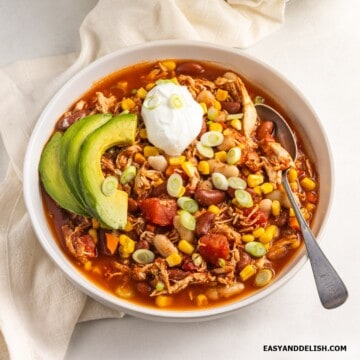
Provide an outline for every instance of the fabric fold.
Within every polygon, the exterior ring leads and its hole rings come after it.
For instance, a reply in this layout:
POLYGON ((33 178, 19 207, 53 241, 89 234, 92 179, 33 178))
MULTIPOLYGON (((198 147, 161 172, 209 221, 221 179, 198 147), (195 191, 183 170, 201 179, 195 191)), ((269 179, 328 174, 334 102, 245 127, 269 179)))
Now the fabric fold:
POLYGON ((41 247, 32 228, 22 195, 22 172, 27 143, 38 118, 50 99, 65 82, 85 66, 99 57, 124 47, 154 40, 171 39, 190 39, 243 48, 253 45, 279 28, 284 22, 284 0, 195 0, 100 0, 97 5, 85 18, 80 28, 81 50, 77 53, 18 62, 0 70, 0 133, 10 160, 7 176, 0 186, 0 296, 1 300, 0 315, 0 358, 5 359, 10 355, 11 359, 63 359, 74 328, 77 322, 102 318, 124 316, 121 312, 108 308, 89 298, 74 286, 52 262, 41 247), (4 350, 4 340, 8 348, 4 350))

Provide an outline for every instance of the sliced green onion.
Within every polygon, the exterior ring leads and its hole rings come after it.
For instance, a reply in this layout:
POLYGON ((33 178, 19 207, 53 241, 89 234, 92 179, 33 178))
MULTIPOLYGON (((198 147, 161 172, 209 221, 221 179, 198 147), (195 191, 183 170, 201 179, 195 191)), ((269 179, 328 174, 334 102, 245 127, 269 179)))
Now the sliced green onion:
POLYGON ((229 177, 228 180, 229 186, 234 189, 239 189, 243 190, 246 189, 247 185, 246 181, 244 179, 237 177, 229 177))
POLYGON ((200 142, 197 142, 196 144, 196 148, 197 150, 200 154, 201 155, 207 158, 213 158, 214 156, 214 150, 210 147, 204 145, 200 142))
POLYGON ((219 111, 214 107, 212 106, 208 108, 207 112, 207 116, 210 121, 212 121, 216 119, 218 115, 219 111))
POLYGON ((183 197, 178 198, 177 203, 179 207, 193 214, 194 213, 199 209, 198 203, 195 200, 190 197, 183 196, 183 197))
POLYGON ((237 113, 235 114, 229 114, 226 116, 226 120, 232 120, 237 119, 241 120, 243 117, 243 113, 237 113))
POLYGON ((183 185, 183 181, 181 176, 179 174, 175 173, 174 173, 168 178, 167 183, 167 191, 169 195, 174 197, 178 197, 182 190, 183 185))
POLYGON ((265 99, 264 98, 260 96, 256 96, 254 100, 254 104, 261 104, 265 102, 265 99))
POLYGON ((255 286, 260 287, 266 286, 272 279, 274 277, 274 273, 273 269, 267 268, 263 268, 257 273, 254 281, 255 285, 255 286))
POLYGON ((221 258, 219 258, 218 261, 219 266, 221 267, 225 267, 226 263, 225 259, 221 258))
POLYGON ((158 85, 164 84, 173 83, 173 81, 169 79, 160 79, 156 81, 155 84, 158 85))
POLYGON ((267 251, 265 247, 262 243, 256 241, 252 241, 245 244, 245 251, 252 256, 257 257, 261 257, 265 255, 267 251))
POLYGON ((210 147, 214 147, 219 145, 223 142, 224 138, 224 135, 219 131, 208 131, 201 136, 200 140, 203 145, 210 147))
POLYGON ((123 186, 124 185, 130 182, 135 178, 137 171, 136 167, 132 165, 125 168, 120 178, 120 182, 123 186))
POLYGON ((193 253, 191 257, 192 260, 195 266, 200 266, 203 260, 201 255, 198 253, 193 253))
POLYGON ((134 251, 132 255, 133 260, 140 264, 148 264, 152 262, 155 258, 155 254, 151 251, 147 249, 138 249, 134 251))
POLYGON ((162 281, 158 281, 156 284, 156 291, 160 292, 160 291, 164 290, 165 286, 165 285, 162 281))
POLYGON ((113 194, 116 190, 118 186, 119 182, 117 177, 113 176, 109 176, 105 178, 101 185, 101 189, 102 193, 106 196, 109 196, 113 194))
POLYGON ((253 206, 253 200, 251 194, 245 190, 241 189, 239 189, 235 191, 235 198, 238 204, 242 207, 249 208, 253 206))
POLYGON ((229 186, 228 180, 227 179, 223 174, 216 172, 215 171, 212 175, 212 182, 215 187, 216 188, 220 190, 227 190, 229 186))
POLYGON ((172 94, 169 99, 169 103, 171 108, 178 109, 182 108, 183 106, 183 100, 181 96, 176 94, 172 94))
POLYGON ((233 147, 227 152, 226 156, 226 160, 229 165, 233 165, 239 162, 241 158, 241 153, 242 155, 241 149, 238 147, 233 147))
POLYGON ((146 109, 151 110, 152 110, 158 107, 160 103, 160 98, 156 93, 152 95, 145 98, 143 105, 146 109))
POLYGON ((196 220, 194 216, 192 214, 185 210, 181 210, 180 213, 180 222, 182 226, 189 230, 194 231, 196 227, 196 220))

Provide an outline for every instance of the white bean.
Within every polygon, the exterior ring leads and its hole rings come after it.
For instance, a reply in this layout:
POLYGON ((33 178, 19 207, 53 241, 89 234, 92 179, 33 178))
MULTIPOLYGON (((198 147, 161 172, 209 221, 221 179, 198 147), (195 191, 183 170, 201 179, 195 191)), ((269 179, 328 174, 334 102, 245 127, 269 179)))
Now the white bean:
POLYGON ((218 172, 222 174, 227 178, 231 177, 235 177, 239 176, 239 169, 234 165, 229 165, 221 162, 221 161, 215 159, 211 159, 207 161, 209 162, 210 168, 211 173, 216 172, 218 172))
POLYGON ((150 166, 154 169, 162 172, 165 171, 168 165, 168 163, 166 159, 163 155, 157 155, 153 156, 149 156, 148 158, 148 162, 150 166))
POLYGON ((170 240, 169 238, 164 235, 160 234, 156 234, 154 238, 153 243, 155 247, 158 251, 163 257, 167 257, 172 254, 174 253, 178 253, 178 249, 175 246, 170 240))
POLYGON ((268 214, 272 213, 271 212, 272 204, 272 200, 267 198, 266 199, 262 199, 259 204, 259 208, 268 214))
POLYGON ((181 224, 180 217, 179 215, 176 215, 173 220, 173 225, 174 227, 178 232, 180 236, 180 238, 186 240, 190 242, 193 242, 195 237, 194 235, 194 231, 189 230, 187 229, 181 224))

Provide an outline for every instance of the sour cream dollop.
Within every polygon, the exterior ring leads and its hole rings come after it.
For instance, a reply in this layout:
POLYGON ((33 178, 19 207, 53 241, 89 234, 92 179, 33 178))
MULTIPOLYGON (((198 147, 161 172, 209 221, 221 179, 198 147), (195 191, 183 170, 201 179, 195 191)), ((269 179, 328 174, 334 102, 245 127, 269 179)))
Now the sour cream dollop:
POLYGON ((187 87, 175 84, 171 81, 159 82, 159 83, 149 91, 144 101, 141 112, 147 131, 147 137, 152 144, 161 149, 168 155, 173 156, 177 156, 181 154, 199 134, 202 127, 203 109, 193 98, 187 87))

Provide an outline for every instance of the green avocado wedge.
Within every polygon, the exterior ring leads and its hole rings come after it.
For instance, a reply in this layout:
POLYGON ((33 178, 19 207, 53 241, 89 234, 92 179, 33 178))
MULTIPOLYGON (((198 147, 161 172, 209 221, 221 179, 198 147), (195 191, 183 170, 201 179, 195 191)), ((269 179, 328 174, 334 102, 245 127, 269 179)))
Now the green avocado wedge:
POLYGON ((110 114, 97 114, 84 117, 76 122, 67 129, 62 137, 60 149, 60 158, 61 168, 65 179, 70 189, 79 202, 85 207, 85 202, 82 196, 80 188, 81 186, 78 174, 78 164, 81 147, 87 136, 101 126, 106 122, 111 119, 112 115, 110 114))
POLYGON ((44 187, 49 196, 59 204, 59 206, 71 212, 81 215, 87 216, 87 212, 84 208, 74 196, 67 184, 63 176, 60 164, 60 149, 62 137, 63 136, 61 132, 55 132, 45 147, 42 153, 39 165, 39 171, 41 180, 44 187))
POLYGON ((81 186, 82 198, 86 201, 87 209, 105 226, 114 229, 123 229, 127 222, 127 218, 128 196, 126 192, 117 189, 112 193, 106 196, 101 189, 105 179, 101 167, 101 157, 106 150, 114 146, 125 146, 134 144, 137 125, 137 116, 133 114, 120 114, 112 118, 99 128, 91 133, 86 139, 81 148, 78 166, 78 172, 81 186))

